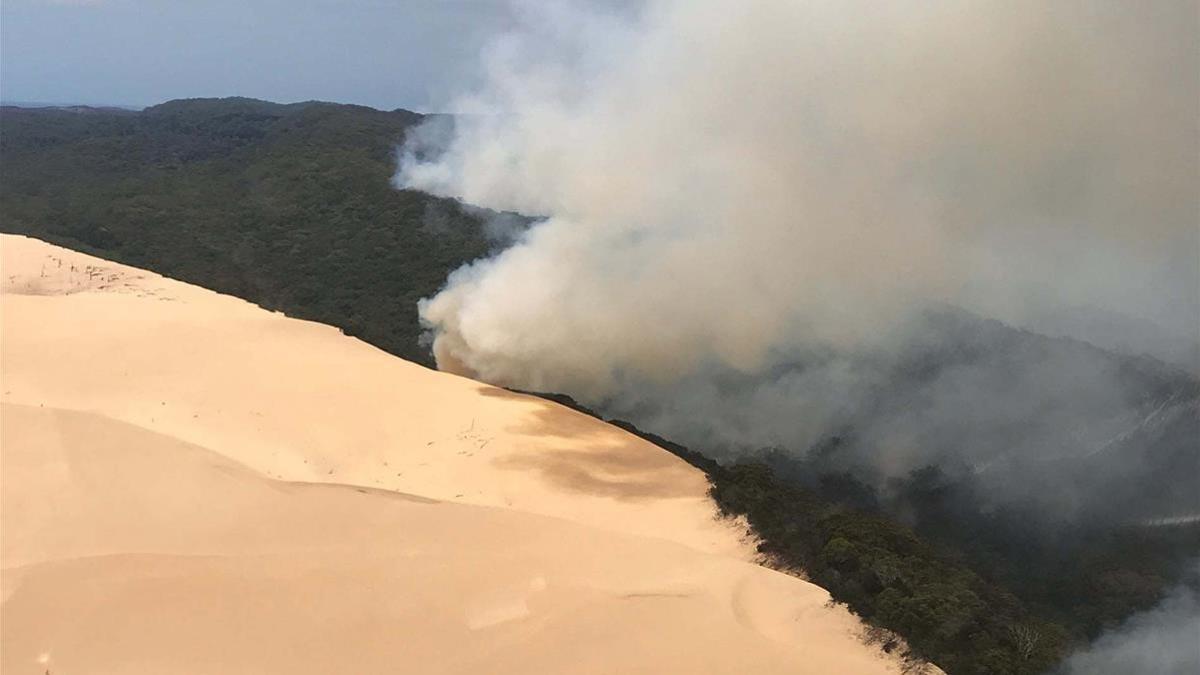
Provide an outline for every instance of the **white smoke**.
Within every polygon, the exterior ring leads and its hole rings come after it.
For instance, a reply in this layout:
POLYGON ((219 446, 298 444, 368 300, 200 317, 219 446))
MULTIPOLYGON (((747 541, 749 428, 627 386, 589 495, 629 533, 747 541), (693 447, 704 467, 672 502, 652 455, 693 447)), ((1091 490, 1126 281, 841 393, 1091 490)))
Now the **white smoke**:
POLYGON ((1134 615, 1118 628, 1104 634, 1087 649, 1074 655, 1066 661, 1060 671, 1060 675, 1181 675, 1200 672, 1200 597, 1194 589, 1182 587, 1172 592, 1160 605, 1149 611, 1134 615))
POLYGON ((1021 324, 1083 307, 1118 315, 1192 347, 1200 318, 1200 235, 1197 214, 1197 18, 1191 3, 1045 2, 898 3, 662 0, 629 10, 600 12, 557 2, 524 6, 523 31, 506 36, 487 52, 487 86, 466 98, 460 107, 492 111, 461 120, 443 155, 405 158, 397 183, 485 207, 545 217, 511 248, 452 274, 446 289, 421 305, 440 367, 504 385, 568 392, 593 400, 620 395, 624 381, 676 382, 714 365, 753 374, 804 348, 885 348, 899 323, 924 307, 947 302, 1021 324))

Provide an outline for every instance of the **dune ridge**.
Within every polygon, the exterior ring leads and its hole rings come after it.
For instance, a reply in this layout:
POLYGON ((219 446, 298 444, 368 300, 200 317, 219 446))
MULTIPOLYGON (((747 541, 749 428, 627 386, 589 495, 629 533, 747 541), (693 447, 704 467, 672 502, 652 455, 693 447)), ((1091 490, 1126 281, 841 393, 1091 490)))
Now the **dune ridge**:
POLYGON ((404 362, 327 326, 283 317, 243 301, 24 237, 0 235, 0 387, 0 503, 3 595, 0 662, 5 672, 374 672, 747 672, 896 673, 899 664, 859 641, 860 623, 818 587, 756 565, 742 527, 717 518, 701 473, 659 447, 573 410, 404 362))

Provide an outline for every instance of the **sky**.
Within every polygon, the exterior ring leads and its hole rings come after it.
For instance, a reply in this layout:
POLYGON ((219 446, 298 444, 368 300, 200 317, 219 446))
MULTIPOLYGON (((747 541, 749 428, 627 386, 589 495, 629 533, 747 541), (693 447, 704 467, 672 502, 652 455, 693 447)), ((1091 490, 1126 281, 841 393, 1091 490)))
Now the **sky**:
POLYGON ((324 100, 367 105, 382 109, 405 108, 425 112, 447 110, 455 96, 479 77, 480 47, 512 26, 515 14, 503 0, 4 0, 0 5, 0 101, 145 106, 176 98, 240 95, 282 102, 324 100))

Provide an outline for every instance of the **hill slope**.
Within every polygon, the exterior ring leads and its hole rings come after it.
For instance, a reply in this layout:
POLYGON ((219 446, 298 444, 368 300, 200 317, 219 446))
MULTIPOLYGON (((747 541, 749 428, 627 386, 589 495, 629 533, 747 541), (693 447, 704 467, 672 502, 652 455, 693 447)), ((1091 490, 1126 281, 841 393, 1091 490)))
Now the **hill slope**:
POLYGON ((858 621, 812 584, 753 565, 736 526, 716 519, 704 476, 660 448, 577 412, 400 361, 326 326, 290 319, 230 297, 23 238, 0 237, 3 272, 3 637, 3 670, 194 673, 379 671, 463 673, 478 672, 896 672, 898 664, 860 641, 858 621))

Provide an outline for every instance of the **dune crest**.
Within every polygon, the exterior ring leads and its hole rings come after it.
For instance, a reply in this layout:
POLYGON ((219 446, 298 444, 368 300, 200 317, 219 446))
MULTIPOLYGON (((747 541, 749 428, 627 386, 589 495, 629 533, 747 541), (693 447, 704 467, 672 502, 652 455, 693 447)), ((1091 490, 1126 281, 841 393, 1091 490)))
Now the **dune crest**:
POLYGON ((243 301, 24 237, 0 236, 2 298, 2 450, 3 670, 15 672, 378 672, 743 672, 878 673, 898 671, 897 663, 858 641, 859 623, 820 588, 750 563, 753 552, 736 525, 716 518, 703 475, 674 456, 626 432, 568 409, 402 361, 327 326, 283 317, 243 301))

